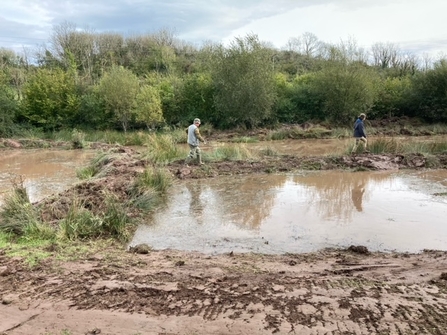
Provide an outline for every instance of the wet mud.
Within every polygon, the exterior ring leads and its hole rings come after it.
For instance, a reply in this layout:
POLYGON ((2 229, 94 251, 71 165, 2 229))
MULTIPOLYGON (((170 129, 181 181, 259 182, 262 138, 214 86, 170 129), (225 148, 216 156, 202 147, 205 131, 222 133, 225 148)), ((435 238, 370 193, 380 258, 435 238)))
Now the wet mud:
MULTIPOLYGON (((386 334, 447 334, 447 252, 428 251, 418 254, 370 253, 361 246, 355 246, 347 250, 327 250, 306 254, 264 255, 231 253, 213 256, 196 253, 171 250, 153 251, 146 249, 147 253, 126 252, 123 247, 108 249, 96 254, 90 254, 75 261, 61 261, 53 249, 54 255, 31 269, 20 259, 6 256, 6 249, 0 250, 0 334, 204 334, 329 334, 333 335, 386 334)), ((377 155, 363 154, 353 156, 317 157, 274 156, 251 162, 243 161, 208 163, 203 166, 185 167, 181 161, 166 166, 177 179, 210 178, 222 175, 282 172, 292 172, 297 170, 362 169, 378 170, 401 169, 422 169, 431 166, 423 155, 377 155)), ((129 148, 116 148, 114 157, 105 168, 106 174, 87 182, 78 184, 57 196, 39 202, 45 221, 55 222, 65 216, 73 196, 81 197, 93 211, 104 210, 105 194, 111 193, 124 202, 128 197, 129 183, 151 163, 140 159, 137 151, 129 148)), ((447 168, 447 155, 437 155, 438 167, 447 168)))

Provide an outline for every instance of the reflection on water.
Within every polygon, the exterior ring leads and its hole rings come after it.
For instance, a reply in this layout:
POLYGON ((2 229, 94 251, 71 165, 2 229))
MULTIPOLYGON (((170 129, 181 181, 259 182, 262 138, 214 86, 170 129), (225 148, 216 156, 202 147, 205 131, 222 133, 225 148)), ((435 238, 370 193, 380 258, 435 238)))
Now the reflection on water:
POLYGON ((334 171, 289 175, 235 176, 206 180, 182 182, 175 186, 170 195, 170 200, 166 207, 149 219, 151 223, 138 228, 131 245, 146 243, 157 249, 171 248, 216 253, 233 251, 238 252, 252 252, 275 253, 315 251, 327 247, 346 247, 352 244, 367 246, 370 250, 418 252, 425 248, 447 250, 447 226, 445 222, 447 211, 447 197, 437 195, 447 191, 447 170, 416 172, 346 172, 334 171))
POLYGON ((94 151, 82 150, 26 150, 2 151, 0 158, 0 206, 3 202, 4 196, 12 189, 12 180, 20 176, 23 176, 25 186, 31 202, 35 202, 49 195, 62 191, 70 185, 77 181, 76 173, 76 169, 87 163, 94 155, 94 151))

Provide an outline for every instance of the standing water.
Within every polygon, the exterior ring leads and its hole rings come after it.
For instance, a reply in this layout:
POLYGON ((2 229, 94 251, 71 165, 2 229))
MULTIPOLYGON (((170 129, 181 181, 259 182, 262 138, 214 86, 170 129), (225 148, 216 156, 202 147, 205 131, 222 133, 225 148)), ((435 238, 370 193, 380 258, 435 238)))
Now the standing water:
POLYGON ((363 245, 374 251, 418 252, 424 249, 447 250, 447 170, 416 172, 344 172, 336 171, 307 173, 296 175, 271 175, 235 176, 183 182, 173 187, 166 206, 138 228, 130 245, 146 243, 156 249, 171 249, 192 250, 208 253, 221 253, 225 252, 296 253, 309 252, 329 247, 346 247, 352 245, 363 245))

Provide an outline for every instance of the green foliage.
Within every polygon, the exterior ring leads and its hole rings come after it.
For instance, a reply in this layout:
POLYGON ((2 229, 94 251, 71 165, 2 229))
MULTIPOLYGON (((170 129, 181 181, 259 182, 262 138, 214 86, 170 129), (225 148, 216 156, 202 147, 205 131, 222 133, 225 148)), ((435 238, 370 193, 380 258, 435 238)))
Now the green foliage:
POLYGON ((158 89, 156 87, 145 85, 139 89, 140 90, 136 97, 135 105, 134 109, 136 114, 136 121, 144 123, 147 127, 149 129, 156 126, 164 121, 162 111, 162 105, 161 100, 158 89))
POLYGON ((376 76, 374 72, 363 65, 358 63, 348 63, 344 61, 335 61, 327 63, 323 70, 315 74, 313 91, 322 102, 322 109, 327 119, 337 125, 347 124, 354 121, 352 120, 362 112, 368 112, 376 99, 376 92, 375 88, 376 76))
POLYGON ((39 68, 29 77, 24 89, 24 98, 21 107, 21 113, 20 117, 23 118, 35 126, 41 127, 45 130, 54 130, 66 125, 71 125, 72 121, 76 117, 79 106, 79 97, 77 96, 75 82, 73 76, 69 73, 57 68, 51 70, 43 68, 39 68))
POLYGON ((389 118, 395 116, 400 116, 404 114, 405 103, 405 99, 409 94, 411 87, 411 82, 409 77, 387 77, 386 79, 379 81, 377 96, 375 100, 374 105, 368 115, 372 118, 389 118))
POLYGON ((107 108, 114 113, 114 115, 121 124, 122 128, 126 132, 131 121, 134 115, 132 107, 135 105, 135 101, 139 90, 139 84, 138 79, 131 71, 119 66, 113 66, 104 76, 101 80, 97 88, 99 96, 103 99, 107 108))
POLYGON ((419 74, 413 78, 413 90, 411 98, 412 105, 410 109, 411 116, 420 116, 429 121, 447 121, 447 59, 442 59, 435 64, 434 68, 419 74))
POLYGON ((179 91, 178 98, 178 102, 181 107, 182 113, 180 121, 184 124, 188 124, 192 122, 194 118, 201 118, 205 124, 216 122, 212 117, 214 113, 214 88, 212 79, 210 74, 206 72, 206 73, 195 74, 189 75, 183 78, 183 84, 179 91))
POLYGON ((272 109, 275 97, 274 74, 271 58, 271 52, 261 44, 256 35, 248 35, 244 38, 237 38, 231 43, 229 48, 219 48, 215 53, 215 64, 212 70, 212 76, 215 87, 214 101, 215 109, 212 119, 214 124, 223 128, 242 126, 250 128, 258 125, 272 116, 272 109))

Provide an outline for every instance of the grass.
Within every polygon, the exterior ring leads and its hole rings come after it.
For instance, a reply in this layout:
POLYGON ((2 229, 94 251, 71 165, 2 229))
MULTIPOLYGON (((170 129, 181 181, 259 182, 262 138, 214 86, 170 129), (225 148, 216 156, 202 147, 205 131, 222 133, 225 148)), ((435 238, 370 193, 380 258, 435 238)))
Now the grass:
POLYGON ((380 137, 373 140, 369 140, 368 147, 371 153, 378 154, 415 154, 432 155, 436 154, 447 153, 447 142, 415 142, 407 141, 403 142, 393 138, 380 138, 380 137))
POLYGON ((249 160, 257 158, 257 155, 251 151, 243 144, 235 144, 216 148, 210 153, 204 153, 203 155, 205 161, 230 161, 245 160, 249 160))
POLYGON ((148 136, 145 144, 146 148, 147 148, 143 154, 143 157, 156 164, 161 165, 165 165, 173 161, 177 160, 181 158, 186 158, 188 150, 178 144, 173 136, 167 134, 163 134, 159 135, 154 134, 148 136))
POLYGON ((117 155, 109 152, 100 152, 91 160, 90 164, 85 167, 78 169, 76 172, 77 177, 82 180, 86 180, 91 178, 100 174, 101 171, 102 175, 108 171, 104 171, 104 166, 116 159, 117 155))

